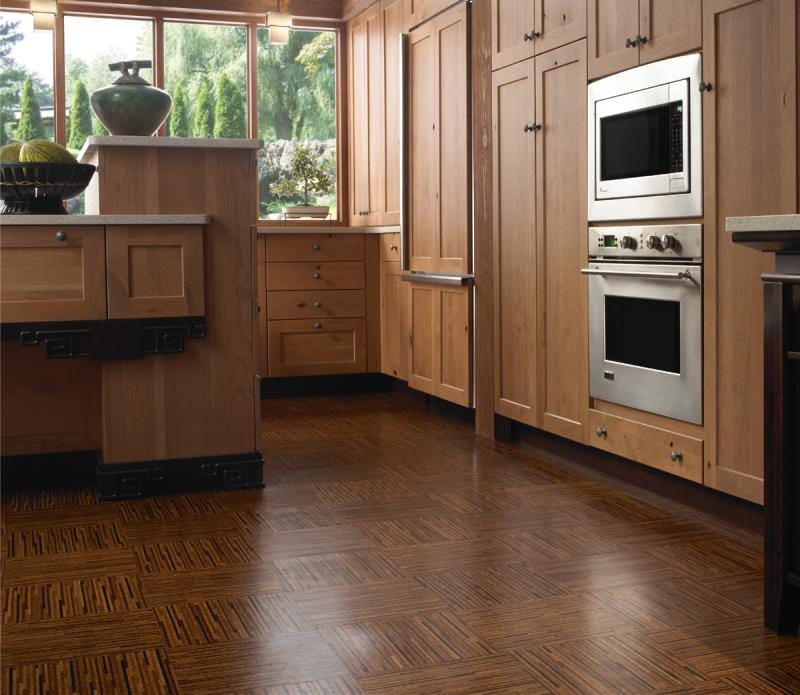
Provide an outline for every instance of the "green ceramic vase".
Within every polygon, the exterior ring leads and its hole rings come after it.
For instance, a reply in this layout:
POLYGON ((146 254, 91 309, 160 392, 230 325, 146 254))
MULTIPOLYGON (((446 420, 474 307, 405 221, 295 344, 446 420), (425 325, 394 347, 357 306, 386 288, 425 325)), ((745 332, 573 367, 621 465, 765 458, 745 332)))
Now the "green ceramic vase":
POLYGON ((109 86, 96 91, 91 95, 91 105, 96 115, 111 135, 152 136, 166 120, 172 108, 172 98, 167 92, 152 86, 138 74, 140 69, 153 66, 151 61, 126 61, 108 65, 112 72, 119 71, 123 74, 109 86))

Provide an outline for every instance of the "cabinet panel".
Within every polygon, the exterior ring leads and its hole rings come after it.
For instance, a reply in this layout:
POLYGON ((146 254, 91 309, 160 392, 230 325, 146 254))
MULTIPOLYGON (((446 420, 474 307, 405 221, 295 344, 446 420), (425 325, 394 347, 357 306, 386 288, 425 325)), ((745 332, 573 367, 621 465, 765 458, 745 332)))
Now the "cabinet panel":
POLYGON ((385 207, 384 131, 384 75, 383 52, 383 27, 380 3, 376 3, 364 13, 367 32, 367 100, 368 118, 367 122, 368 137, 369 177, 368 182, 369 202, 364 219, 367 224, 380 224, 385 207))
POLYGON ((537 185, 538 327, 539 399, 541 425, 544 429, 577 441, 583 441, 588 409, 588 292, 586 279, 579 273, 587 258, 586 180, 587 84, 585 41, 580 41, 536 58, 536 98, 537 120, 543 127, 537 134, 537 185))
POLYGON ((587 0, 535 0, 535 29, 539 34, 534 43, 536 55, 587 37, 587 0))
POLYGON ((534 42, 532 32, 536 31, 534 16, 536 0, 492 0, 492 69, 496 70, 534 56, 534 42))
POLYGON ((267 263, 267 291, 286 290, 365 289, 365 268, 363 262, 343 262, 324 263, 267 263))
POLYGON ((360 234, 300 234, 270 235, 266 237, 267 262, 316 261, 351 261, 364 260, 365 256, 364 241, 364 235, 360 234))
POLYGON ((350 23, 348 32, 350 53, 349 74, 350 118, 354 126, 350 130, 350 196, 351 200, 350 223, 356 225, 363 223, 364 212, 369 210, 369 182, 370 176, 369 137, 368 50, 368 29, 361 16, 350 23))
POLYGON ((702 40, 701 0, 640 0, 640 34, 648 39, 639 49, 640 63, 646 63, 681 54, 700 48, 702 40))
POLYGON ((639 32, 639 0, 588 0, 588 74, 591 79, 617 72, 638 65, 639 59, 639 49, 635 47, 626 47, 626 40, 635 38, 639 32))
POLYGON ((267 293, 268 311, 267 319, 272 320, 310 318, 343 318, 364 317, 366 313, 366 299, 364 290, 330 290, 312 291, 305 290, 301 291, 275 291, 267 293))
POLYGON ((764 369, 762 335, 756 328, 763 324, 763 292, 759 274, 773 270, 773 257, 733 244, 725 228, 725 217, 789 213, 797 210, 797 8, 794 0, 708 0, 703 5, 704 78, 714 89, 704 95, 705 229, 706 262, 705 267, 705 307, 717 308, 707 313, 705 333, 707 387, 706 422, 715 422, 715 450, 709 453, 705 482, 714 488, 757 502, 763 501, 764 369))
POLYGON ((402 281, 402 272, 398 261, 382 262, 381 283, 381 372, 403 380, 408 380, 409 352, 409 324, 410 284, 402 281))
POLYGON ((415 26, 424 22, 440 12, 457 3, 459 0, 407 0, 408 4, 409 20, 409 26, 415 26))
POLYGON ((390 234, 384 234, 380 235, 380 257, 381 261, 400 261, 400 233, 392 233, 390 234))
POLYGON ((268 321, 269 359, 269 376, 273 377, 357 373, 366 372, 366 323, 364 319, 322 319, 318 320, 268 321))
POLYGON ((535 196, 536 138, 535 133, 524 129, 536 119, 534 104, 535 84, 533 59, 493 73, 494 264, 495 360, 495 412, 531 425, 536 425, 535 395, 536 391, 536 311, 535 196))
POLYGON ((408 73, 408 102, 407 107, 409 115, 408 131, 410 164, 408 168, 409 190, 409 268, 414 271, 433 271, 436 251, 436 227, 438 220, 438 188, 437 173, 439 169, 436 130, 436 40, 432 25, 428 24, 412 33, 409 40, 408 73))
POLYGON ((439 158, 438 186, 439 192, 438 247, 434 267, 437 272, 468 273, 469 213, 469 129, 467 101, 468 45, 466 6, 462 6, 437 19, 438 44, 437 105, 437 116, 439 143, 439 158))
POLYGON ((104 229, 100 227, 38 227, 4 227, 0 236, 0 309, 4 323, 25 322, 98 320, 106 319, 105 284, 105 252, 104 229))
POLYGON ((471 362, 471 287, 448 288, 450 287, 437 288, 437 309, 434 319, 434 327, 436 334, 435 344, 437 351, 437 367, 434 371, 435 380, 434 394, 443 399, 468 407, 471 402, 471 381, 472 377, 471 362))
POLYGON ((433 286, 410 283, 410 292, 411 348, 410 353, 408 383, 411 387, 430 394, 434 394, 434 363, 436 351, 434 329, 436 290, 433 286))
POLYGON ((392 225, 400 223, 401 193, 401 89, 400 68, 401 64, 400 47, 401 35, 405 29, 405 0, 383 0, 381 6, 383 25, 384 123, 384 186, 385 209, 382 224, 392 225))
POLYGON ((203 227, 175 226, 159 228, 147 226, 109 226, 106 233, 108 314, 111 319, 182 316, 202 316, 205 312, 204 287, 203 227))

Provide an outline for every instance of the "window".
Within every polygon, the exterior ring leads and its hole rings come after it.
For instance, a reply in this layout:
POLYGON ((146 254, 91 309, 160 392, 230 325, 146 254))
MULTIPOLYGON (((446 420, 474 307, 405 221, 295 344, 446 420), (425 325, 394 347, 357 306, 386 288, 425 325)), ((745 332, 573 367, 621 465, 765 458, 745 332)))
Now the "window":
POLYGON ((266 143, 260 155, 259 170, 260 216, 267 219, 281 219, 287 206, 307 203, 330 207, 330 219, 337 219, 336 172, 337 168, 336 87, 336 33, 329 31, 291 30, 288 45, 268 44, 266 28, 258 30, 258 136, 266 143), (294 154, 300 146, 308 148, 317 162, 324 167, 332 182, 327 191, 315 191, 307 202, 300 193, 279 195, 272 190, 276 182, 287 173, 294 154))
POLYGON ((2 12, 0 16, 0 146, 11 140, 54 139, 53 65, 53 43, 50 33, 34 32, 32 16, 26 13, 2 12))
MULTIPOLYGON (((146 20, 99 17, 65 16, 64 20, 65 48, 66 116, 66 146, 73 151, 79 151, 90 134, 107 135, 106 131, 91 109, 90 97, 93 92, 110 84, 120 73, 110 73, 108 66, 112 63, 128 60, 153 60, 153 38, 152 21, 146 20)), ((144 69, 139 72, 149 82, 153 82, 152 69, 144 69)))
POLYGON ((164 22, 164 88, 173 96, 173 109, 168 122, 168 134, 172 136, 210 138, 246 138, 248 134, 247 113, 247 27, 237 26, 174 22, 164 22))

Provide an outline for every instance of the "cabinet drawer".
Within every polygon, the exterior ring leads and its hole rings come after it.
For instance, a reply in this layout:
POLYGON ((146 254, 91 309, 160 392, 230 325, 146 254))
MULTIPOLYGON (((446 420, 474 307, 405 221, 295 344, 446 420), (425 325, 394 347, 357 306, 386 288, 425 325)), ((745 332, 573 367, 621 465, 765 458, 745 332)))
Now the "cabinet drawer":
POLYGON ((150 226, 115 226, 107 228, 107 250, 108 316, 113 319, 160 317, 204 316, 204 263, 202 226, 171 226, 162 228, 150 226))
POLYGON ((332 262, 328 263, 267 263, 267 291, 286 290, 360 289, 365 289, 365 268, 363 262, 332 262))
POLYGON ((699 483, 703 483, 703 441, 698 439, 611 415, 595 410, 590 410, 589 421, 589 444, 596 447, 677 476, 699 483))
POLYGON ((100 227, 38 227, 5 227, 0 235, 0 308, 4 323, 29 322, 97 320, 106 319, 105 286, 105 250, 104 229, 100 227))
POLYGON ((363 318, 366 314, 366 298, 364 290, 321 290, 316 292, 304 290, 302 291, 287 291, 269 292, 267 296, 267 318, 271 320, 322 318, 363 318))
POLYGON ((285 235, 267 235, 267 262, 316 261, 359 261, 365 259, 364 238, 363 234, 289 234, 285 235))
POLYGON ((366 372, 366 319, 321 319, 317 320, 268 321, 268 345, 269 377, 275 377, 357 373, 366 372))
POLYGON ((382 234, 380 238, 380 253, 381 261, 387 262, 400 261, 400 233, 392 233, 390 234, 382 234))

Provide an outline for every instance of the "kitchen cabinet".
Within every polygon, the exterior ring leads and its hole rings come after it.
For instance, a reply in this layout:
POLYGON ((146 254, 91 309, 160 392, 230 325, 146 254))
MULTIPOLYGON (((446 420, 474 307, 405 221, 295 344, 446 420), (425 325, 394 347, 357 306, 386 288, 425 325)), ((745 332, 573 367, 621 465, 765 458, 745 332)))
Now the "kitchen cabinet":
POLYGON ((106 318, 106 284, 105 231, 103 227, 8 227, 0 235, 0 309, 4 323, 63 321, 102 320, 106 318))
POLYGON ((471 327, 472 305, 472 286, 434 284, 419 278, 410 283, 410 308, 411 332, 408 383, 411 387, 440 398, 464 406, 470 406, 472 402, 472 348, 471 327))
POLYGON ((642 64, 688 52, 700 48, 702 35, 701 0, 588 0, 589 79, 592 79, 624 70, 642 64))
POLYGON ((459 0, 407 0, 408 6, 408 26, 414 27, 428 20, 449 7, 458 3, 459 0))
POLYGON ((763 323, 763 294, 759 275, 774 270, 774 259, 734 244, 725 229, 725 217, 793 213, 798 205, 797 102, 797 7, 794 0, 705 0, 703 11, 704 58, 702 79, 712 87, 703 94, 704 108, 705 283, 705 416, 707 432, 705 483, 713 488, 759 503, 763 500, 764 364, 762 337, 754 327, 763 323))
POLYGON ((583 443, 588 413, 588 300, 586 283, 579 271, 586 261, 586 41, 580 41, 495 72, 493 105, 494 151, 495 405, 497 413, 583 443))
POLYGON ((587 30, 586 15, 586 0, 492 0, 492 69, 495 70, 586 37, 587 30))
POLYGON ((404 0, 385 0, 374 4, 348 23, 350 54, 349 66, 350 106, 350 220, 351 226, 399 225, 400 211, 400 107, 401 95, 400 72, 400 35, 405 25, 404 0))
POLYGON ((409 323, 410 284, 402 280, 402 272, 399 261, 382 261, 380 292, 381 298, 380 316, 381 334, 381 372, 399 379, 408 380, 409 351, 410 328, 409 323))
POLYGON ((409 37, 407 75, 408 83, 408 174, 409 208, 407 224, 409 239, 409 269, 413 271, 462 274, 469 273, 470 217, 470 158, 469 147, 471 127, 467 105, 468 85, 468 9, 462 4, 412 31, 409 37))

